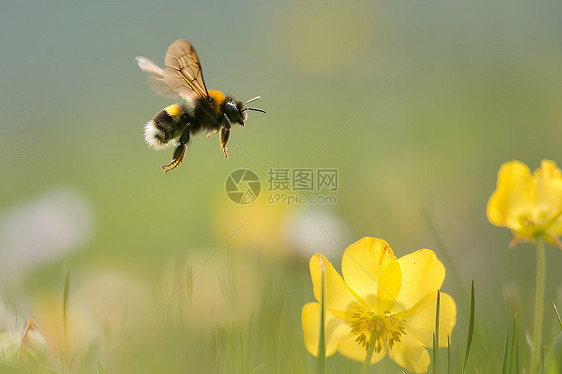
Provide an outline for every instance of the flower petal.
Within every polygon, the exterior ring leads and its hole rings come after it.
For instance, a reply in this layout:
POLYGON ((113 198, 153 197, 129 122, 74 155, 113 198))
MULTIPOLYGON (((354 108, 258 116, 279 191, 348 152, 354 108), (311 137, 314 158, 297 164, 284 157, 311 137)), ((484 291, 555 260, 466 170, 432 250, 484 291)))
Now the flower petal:
POLYGON ((386 266, 397 259, 386 241, 379 239, 366 237, 358 241, 347 248, 342 259, 342 273, 346 284, 363 299, 368 299, 370 295, 375 295, 377 291, 379 279, 382 272, 386 266))
MULTIPOLYGON (((561 216, 553 222, 551 226, 549 227, 548 232, 549 233, 551 237, 557 237, 562 235, 562 216, 561 216)), ((559 244, 560 243, 554 240, 550 240, 555 244, 559 244)))
POLYGON ((521 217, 528 217, 532 211, 536 195, 536 191, 529 168, 524 164, 518 161, 512 161, 503 164, 498 172, 497 187, 488 201, 487 210, 487 216, 489 221, 496 226, 505 226, 517 232, 523 228, 524 221, 521 217))
POLYGON ((344 315, 336 311, 347 312, 353 311, 355 306, 359 301, 351 290, 347 287, 342 278, 337 272, 329 261, 322 254, 315 254, 311 259, 309 265, 313 287, 314 296, 320 304, 322 301, 322 276, 324 273, 324 306, 334 311, 340 319, 345 319, 344 315))
MULTIPOLYGON (((302 310, 302 321, 305 345, 308 351, 317 357, 318 351, 318 346, 320 334, 320 321, 321 305, 317 303, 307 303, 302 310)), ((338 344, 342 341, 355 339, 351 332, 349 324, 344 321, 337 318, 328 310, 325 310, 325 345, 327 357, 332 355, 336 352, 338 344)))
POLYGON ((441 287, 445 277, 445 268, 432 250, 426 249, 421 249, 398 259, 402 274, 402 285, 399 293, 397 299, 402 309, 408 310, 411 308, 426 295, 436 291, 441 287))
POLYGON ((378 298, 375 311, 379 314, 385 314, 389 311, 392 310, 396 303, 402 286, 402 270, 399 261, 394 261, 387 266, 383 271, 379 280, 377 292, 378 298))
POLYGON ((402 335, 401 341, 394 344, 393 348, 390 350, 389 355, 392 360, 409 371, 416 373, 421 373, 426 372, 430 362, 430 356, 426 349, 417 341, 407 335, 402 335))
MULTIPOLYGON (((533 174, 532 178, 536 186, 537 193, 536 202, 536 208, 539 215, 545 222, 551 223, 550 221, 559 219, 562 222, 561 216, 562 212, 562 174, 555 162, 547 160, 542 160, 541 165, 533 174)), ((551 232, 556 236, 562 234, 562 232, 557 233, 551 232)), ((552 227, 556 231, 559 225, 552 227)))
POLYGON ((534 171, 532 178, 536 185, 537 189, 537 195, 536 202, 537 206, 556 207, 562 207, 562 174, 555 162, 547 160, 542 160, 541 165, 538 169, 534 171))
MULTIPOLYGON (((436 307, 437 291, 423 298, 410 312, 412 316, 404 318, 406 326, 406 334, 419 342, 426 347, 432 347, 433 343, 433 334, 435 330, 436 307)), ((454 327, 456 322, 456 306, 455 302, 451 296, 445 293, 440 293, 439 337, 439 347, 447 347, 447 335, 451 336, 454 327)))
MULTIPOLYGON (((364 362, 365 360, 367 351, 366 348, 358 344, 353 340, 341 342, 338 346, 338 350, 340 354, 349 359, 359 362, 364 362)), ((386 353, 384 346, 383 346, 382 350, 378 353, 374 351, 371 358, 371 365, 377 363, 385 357, 386 353)))

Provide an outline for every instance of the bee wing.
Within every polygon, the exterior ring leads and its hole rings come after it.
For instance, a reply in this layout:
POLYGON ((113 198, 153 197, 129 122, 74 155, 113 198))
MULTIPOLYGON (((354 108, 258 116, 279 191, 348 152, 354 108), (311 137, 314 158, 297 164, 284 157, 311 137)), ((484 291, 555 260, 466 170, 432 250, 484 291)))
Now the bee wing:
POLYGON ((198 99, 205 99, 209 97, 204 81, 200 62, 195 50, 190 43, 182 39, 179 39, 170 45, 166 53, 165 62, 166 67, 163 73, 163 77, 166 83, 183 98, 187 101, 192 103, 198 99))
POLYGON ((148 76, 147 82, 153 91, 160 96, 169 99, 173 99, 179 96, 178 92, 174 91, 164 80, 163 78, 158 78, 155 76, 148 76))
POLYGON ((173 90, 164 80, 164 69, 163 69, 151 60, 145 57, 139 56, 134 58, 136 59, 141 70, 151 75, 147 79, 148 84, 154 92, 161 96, 169 99, 173 99, 177 97, 178 93, 173 90))
POLYGON ((145 57, 139 56, 135 57, 135 59, 137 62, 141 70, 158 78, 164 79, 163 78, 164 74, 164 70, 159 66, 151 60, 145 57))

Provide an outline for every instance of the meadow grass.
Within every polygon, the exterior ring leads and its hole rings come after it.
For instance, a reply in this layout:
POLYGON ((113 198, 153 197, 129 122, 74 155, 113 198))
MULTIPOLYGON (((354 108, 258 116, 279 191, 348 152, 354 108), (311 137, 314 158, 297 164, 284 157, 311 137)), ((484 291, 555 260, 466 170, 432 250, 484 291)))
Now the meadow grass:
MULTIPOLYGON (((303 304, 311 297, 305 262, 271 260, 261 257, 246 256, 243 260, 262 269, 256 281, 262 283, 261 293, 250 301, 239 293, 247 290, 239 285, 247 275, 239 272, 240 262, 227 258, 231 255, 219 257, 226 261, 218 288, 222 294, 218 304, 204 304, 209 301, 196 298, 199 277, 193 273, 193 264, 176 265, 159 276, 164 286, 154 292, 154 303, 146 309, 138 309, 139 305, 117 308, 114 315, 107 315, 108 320, 118 319, 117 328, 100 325, 91 340, 79 341, 80 337, 71 330, 95 327, 77 325, 72 306, 72 299, 78 286, 69 269, 61 280, 60 326, 62 339, 56 340, 48 332, 43 342, 25 337, 21 344, 22 349, 15 356, 7 357, 5 347, 0 353, 4 354, 0 363, 1 373, 72 373, 77 372, 100 373, 201 373, 355 373, 406 372, 386 357, 381 363, 362 369, 362 365, 337 355, 327 358, 321 354, 316 358, 307 353, 303 343, 300 310, 303 304), (29 354, 41 350, 42 344, 49 346, 49 353, 45 355, 29 354), (142 317, 132 324, 126 322, 135 315, 142 317), (218 305, 225 310, 221 314, 212 309, 218 305), (252 302, 251 309, 245 309, 241 303, 252 302)), ((476 324, 486 325, 478 316, 477 280, 470 285, 470 297, 466 302, 469 308, 458 313, 457 328, 468 326, 467 330, 448 337, 447 348, 432 349, 431 373, 489 373, 501 368, 501 373, 522 373, 531 348, 524 341, 517 312, 511 310, 508 297, 506 311, 503 349, 496 349, 501 355, 484 354, 483 349, 473 339, 476 324)), ((484 330, 484 338, 495 342, 500 329, 484 330)), ((559 325, 555 305, 546 316, 559 325)), ((545 342, 544 355, 550 355, 550 345, 545 342)), ((555 373, 546 371, 540 364, 540 372, 555 373)), ((438 307, 435 324, 439 323, 438 307)), ((50 326, 41 325, 50 332, 50 326)), ((325 352, 320 343, 319 352, 325 352)))

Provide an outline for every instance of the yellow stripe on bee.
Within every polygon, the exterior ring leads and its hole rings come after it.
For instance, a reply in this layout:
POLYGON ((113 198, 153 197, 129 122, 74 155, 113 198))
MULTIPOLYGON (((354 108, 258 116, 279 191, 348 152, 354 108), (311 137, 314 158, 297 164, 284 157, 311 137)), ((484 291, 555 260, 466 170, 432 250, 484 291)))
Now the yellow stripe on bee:
POLYGON ((215 90, 208 90, 208 93, 215 103, 220 106, 225 100, 225 96, 221 91, 215 90))
POLYGON ((212 108, 214 112, 218 115, 220 110, 220 106, 225 102, 225 96, 221 91, 215 90, 208 90, 208 94, 211 99, 212 97, 212 108))
POLYGON ((174 118, 182 114, 182 112, 180 106, 177 104, 173 104, 165 108, 165 110, 170 117, 174 118))

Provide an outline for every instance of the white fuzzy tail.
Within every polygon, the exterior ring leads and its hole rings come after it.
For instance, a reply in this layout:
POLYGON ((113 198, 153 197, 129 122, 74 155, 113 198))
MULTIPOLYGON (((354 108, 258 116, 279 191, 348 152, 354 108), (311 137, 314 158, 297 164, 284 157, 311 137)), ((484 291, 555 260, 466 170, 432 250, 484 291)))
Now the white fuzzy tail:
POLYGON ((143 132, 145 141, 150 147, 156 150, 162 150, 173 146, 177 146, 177 139, 173 139, 166 142, 164 141, 165 137, 165 132, 161 129, 157 127, 156 123, 152 119, 145 124, 143 132))

